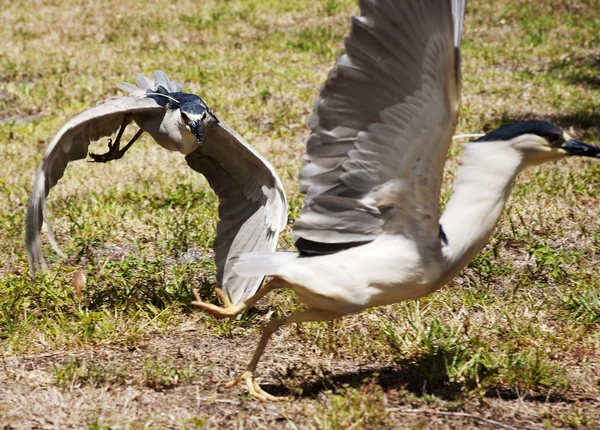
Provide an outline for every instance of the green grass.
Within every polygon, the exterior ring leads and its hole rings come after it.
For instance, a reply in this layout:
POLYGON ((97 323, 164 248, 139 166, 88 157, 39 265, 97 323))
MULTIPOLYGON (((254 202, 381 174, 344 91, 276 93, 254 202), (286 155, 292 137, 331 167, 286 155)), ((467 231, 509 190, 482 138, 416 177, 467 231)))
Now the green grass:
MULTIPOLYGON (((525 172, 518 180, 503 217, 490 243, 448 287, 423 300, 375 309, 334 322, 286 328, 274 337, 258 369, 267 390, 292 396, 292 402, 270 407, 248 399, 242 390, 223 390, 221 385, 245 368, 265 320, 301 309, 291 292, 279 291, 233 321, 218 321, 188 307, 194 287, 209 301, 216 283, 212 249, 216 225, 217 200, 204 179, 189 169, 180 155, 167 153, 146 136, 122 160, 104 165, 74 162, 49 197, 49 208, 58 242, 68 258, 62 261, 45 241, 48 272, 32 282, 24 249, 24 214, 35 170, 51 137, 72 116, 118 93, 115 84, 161 68, 188 91, 200 94, 219 118, 243 135, 270 160, 281 177, 290 202, 290 220, 298 218, 303 200, 296 187, 307 130, 304 124, 319 87, 342 49, 341 37, 349 30, 349 16, 359 10, 353 0, 239 0, 191 2, 108 1, 97 5, 49 0, 32 4, 14 0, 1 10, 0 50, 0 251, 0 348, 5 358, 0 373, 0 423, 85 428, 277 428, 479 428, 483 421, 459 415, 463 413, 493 419, 518 428, 599 428, 600 416, 594 399, 600 397, 600 343, 599 254, 600 166, 592 160, 571 160, 525 172), (76 269, 85 271, 88 283, 80 298, 75 292, 71 277, 76 269)), ((463 104, 457 132, 482 132, 514 120, 534 118, 554 121, 582 140, 600 143, 600 15, 595 0, 472 1, 468 5, 463 48, 463 104)), ((459 163, 460 148, 453 147, 444 183, 444 202, 459 163)), ((291 229, 284 230, 279 248, 292 249, 291 229)), ((93 144, 94 152, 103 152, 106 140, 93 144)))

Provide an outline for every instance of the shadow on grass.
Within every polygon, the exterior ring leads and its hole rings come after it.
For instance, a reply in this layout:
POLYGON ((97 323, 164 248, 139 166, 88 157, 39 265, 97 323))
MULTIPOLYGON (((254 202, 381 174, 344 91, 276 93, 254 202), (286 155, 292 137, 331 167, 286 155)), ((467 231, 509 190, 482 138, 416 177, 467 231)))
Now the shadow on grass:
MULTIPOLYGON (((467 382, 451 382, 447 373, 441 370, 434 375, 429 374, 423 370, 436 366, 442 370, 446 358, 439 354, 434 356, 424 355, 420 359, 406 363, 399 363, 397 367, 388 366, 375 369, 364 369, 352 372, 337 374, 327 374, 314 380, 300 383, 290 388, 282 384, 268 384, 260 385, 268 392, 277 396, 289 396, 299 398, 314 398, 328 391, 335 393, 348 388, 358 389, 367 385, 378 385, 384 393, 402 391, 420 397, 434 396, 446 401, 454 401, 465 397, 468 393, 467 382)), ((533 402, 554 403, 574 403, 574 400, 560 393, 554 393, 550 390, 546 394, 533 393, 527 390, 521 390, 517 388, 493 387, 484 389, 480 394, 487 398, 496 398, 504 400, 520 400, 533 402)), ((285 375, 286 380, 294 375, 285 375)))
MULTIPOLYGON (((198 290, 201 297, 209 302, 218 303, 213 293, 215 286, 214 280, 209 276, 191 276, 179 282, 171 282, 167 285, 162 273, 155 277, 149 276, 147 278, 134 276, 130 277, 125 280, 116 275, 101 282, 102 286, 95 285, 86 291, 84 305, 91 310, 96 310, 106 307, 112 307, 129 306, 134 303, 143 305, 149 304, 159 309, 164 309, 171 304, 188 305, 195 299, 192 293, 193 288, 198 290)), ((190 312, 192 307, 186 306, 190 312)), ((186 309, 185 305, 181 308, 186 309)))
POLYGON ((571 59, 570 64, 571 66, 565 74, 564 79, 568 82, 575 85, 583 85, 588 86, 594 89, 600 88, 600 56, 595 57, 591 56, 589 57, 579 57, 571 59))

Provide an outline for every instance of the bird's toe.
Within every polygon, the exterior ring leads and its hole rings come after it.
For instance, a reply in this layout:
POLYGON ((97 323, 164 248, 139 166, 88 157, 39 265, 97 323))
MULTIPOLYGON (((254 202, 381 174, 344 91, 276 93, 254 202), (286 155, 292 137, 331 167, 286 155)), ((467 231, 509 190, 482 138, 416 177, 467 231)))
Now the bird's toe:
POLYGON ((222 289, 216 287, 215 291, 220 300, 223 305, 223 308, 233 308, 233 305, 228 296, 222 289))
POLYGON ((250 381, 247 381, 249 392, 250 395, 255 398, 264 402, 270 401, 275 402, 287 401, 287 397, 278 397, 270 394, 263 390, 257 382, 251 376, 250 381))
POLYGON ((288 397, 278 397, 270 394, 263 390, 260 386, 255 380, 252 372, 248 370, 241 375, 237 378, 230 382, 225 385, 225 388, 231 388, 236 385, 242 381, 245 381, 249 395, 254 398, 261 401, 265 402, 270 401, 277 402, 286 401, 288 397))
POLYGON ((200 297, 198 291, 193 289, 193 293, 195 300, 191 302, 192 305, 197 307, 219 319, 234 316, 246 308, 244 305, 234 306, 224 292, 217 288, 216 292, 220 299, 224 305, 223 307, 204 302, 200 297))

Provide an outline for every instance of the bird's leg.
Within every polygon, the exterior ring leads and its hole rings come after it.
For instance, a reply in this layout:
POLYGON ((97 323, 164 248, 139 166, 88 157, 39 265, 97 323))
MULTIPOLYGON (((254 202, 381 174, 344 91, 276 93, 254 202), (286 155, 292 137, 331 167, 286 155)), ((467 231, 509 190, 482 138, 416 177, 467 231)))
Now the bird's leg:
POLYGON ((282 319, 269 321, 265 327, 259 343, 255 351, 251 361, 242 375, 233 381, 225 385, 226 389, 232 387, 242 381, 246 382, 247 388, 250 395, 262 401, 281 401, 286 400, 286 397, 277 397, 265 392, 255 380, 254 375, 257 365, 272 334, 281 326, 293 323, 313 321, 329 321, 340 317, 344 315, 321 310, 308 310, 294 314, 282 319))
POLYGON ((272 280, 260 288, 254 295, 243 302, 235 306, 231 302, 227 294, 217 287, 215 291, 219 297, 223 305, 222 307, 204 302, 200 297, 197 290, 193 290, 193 293, 196 300, 190 303, 219 319, 235 316, 251 306, 268 293, 273 290, 281 287, 278 279, 272 279, 272 280))
POLYGON ((102 162, 104 163, 113 160, 115 156, 119 151, 120 141, 124 132, 130 121, 126 116, 123 120, 115 140, 108 138, 108 142, 109 152, 102 154, 98 154, 90 153, 90 155, 95 162, 102 162))
POLYGON ((122 158, 124 154, 128 151, 133 144, 143 133, 142 129, 139 130, 123 149, 120 149, 120 142, 125 129, 131 121, 130 119, 124 118, 118 133, 113 143, 111 138, 108 142, 109 151, 103 154, 96 154, 90 153, 90 157, 92 158, 94 162, 99 162, 106 163, 106 162, 122 158))

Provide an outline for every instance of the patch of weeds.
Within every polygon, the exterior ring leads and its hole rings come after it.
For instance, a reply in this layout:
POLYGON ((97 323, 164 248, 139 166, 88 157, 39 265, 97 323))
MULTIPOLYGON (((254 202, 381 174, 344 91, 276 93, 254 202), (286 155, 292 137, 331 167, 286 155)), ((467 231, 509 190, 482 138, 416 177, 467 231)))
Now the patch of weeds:
MULTIPOLYGON (((467 393, 474 390, 511 386, 538 392, 546 392, 551 389, 560 390, 569 386, 564 371, 550 361, 544 348, 530 346, 532 337, 539 336, 539 332, 535 330, 515 332, 507 336, 502 334, 502 330, 480 330, 476 333, 466 325, 445 323, 430 309, 422 312, 418 303, 411 307, 407 306, 408 314, 400 324, 385 318, 380 325, 380 336, 390 347, 399 365, 416 371, 429 392, 441 393, 448 398, 454 398, 459 393, 467 393)), ((414 386, 414 390, 423 388, 414 386)))
POLYGON ((593 424, 597 424, 592 416, 588 415, 584 409, 579 407, 573 407, 570 413, 566 414, 559 414, 552 411, 551 409, 544 412, 542 416, 545 424, 545 428, 555 428, 557 424, 565 425, 571 428, 577 429, 580 428, 598 428, 593 424))
POLYGON ((339 0, 327 0, 324 4, 324 9, 327 16, 332 16, 336 14, 340 8, 340 4, 339 0))
POLYGON ((88 424, 88 430, 110 430, 111 426, 104 424, 101 423, 100 418, 96 417, 92 422, 88 424))
POLYGON ((581 292, 577 291, 572 293, 565 299, 564 304, 565 307, 573 319, 584 324, 594 324, 600 322, 600 297, 596 288, 591 288, 581 292))
POLYGON ((445 325, 435 316, 424 321, 419 318, 415 320, 409 320, 410 330, 400 330, 389 325, 382 326, 382 334, 388 338, 390 344, 400 355, 399 363, 408 363, 420 373, 426 382, 428 389, 436 390, 443 388, 454 390, 464 388, 468 390, 476 387, 483 381, 496 373, 497 369, 489 359, 489 354, 484 345, 479 342, 477 338, 466 337, 461 327, 445 325))
POLYGON ((187 385, 196 377, 199 372, 189 367, 179 367, 170 360, 162 361, 156 358, 154 359, 145 359, 143 367, 144 384, 157 391, 171 389, 182 383, 187 385))
POLYGON ((126 381, 131 380, 131 375, 123 368, 109 364, 101 365, 91 362, 84 362, 77 360, 59 365, 53 365, 53 370, 56 380, 56 384, 62 387, 68 387, 83 384, 96 386, 107 383, 119 384, 126 383, 126 381))
POLYGON ((520 27, 525 33, 525 40, 532 45, 536 46, 544 43, 549 32, 553 27, 552 19, 541 13, 532 13, 530 14, 523 14, 519 22, 520 27))
POLYGON ((486 252, 480 252, 468 265, 469 268, 474 270, 481 278, 489 278, 495 275, 501 276, 511 274, 511 267, 505 262, 497 262, 498 256, 498 246, 493 246, 491 250, 486 252))
POLYGON ((580 257, 575 253, 562 251, 550 246, 537 243, 527 246, 529 254, 535 258, 536 266, 540 272, 548 274, 553 280, 558 281, 564 279, 567 273, 565 268, 577 261, 580 257))
POLYGON ((293 194, 288 200, 288 218, 290 221, 294 221, 299 218, 302 208, 303 200, 303 196, 297 194, 293 194))
POLYGON ((207 418, 203 417, 193 417, 186 420, 187 421, 181 423, 181 430, 198 430, 203 429, 208 427, 208 422, 207 418))
POLYGON ((218 198, 212 191, 200 190, 196 190, 193 184, 180 184, 182 183, 176 185, 175 189, 171 191, 170 195, 165 199, 151 201, 155 208, 166 207, 172 209, 179 208, 188 209, 193 205, 201 205, 202 208, 215 207, 218 203, 218 198))
POLYGON ((566 415, 559 418, 558 421, 571 427, 572 428, 586 428, 597 423, 592 416, 588 415, 584 409, 579 407, 574 407, 570 413, 566 415))
POLYGON ((557 390, 568 387, 569 383, 565 376, 564 370, 553 364, 548 362, 546 352, 534 348, 522 351, 509 350, 498 356, 499 360, 498 376, 493 381, 507 386, 516 387, 537 392, 543 392, 550 389, 557 390))
POLYGON ((187 27, 191 29, 201 29, 205 22, 204 18, 200 15, 199 14, 195 14, 189 15, 181 14, 179 17, 179 21, 187 27))
POLYGON ((339 42, 343 33, 339 34, 328 27, 319 27, 315 28, 308 28, 301 31, 296 36, 295 40, 288 42, 288 47, 298 52, 309 52, 313 55, 318 55, 329 58, 335 58, 335 57, 339 50, 338 45, 330 43, 333 41, 339 42))
POLYGON ((385 403, 385 395, 379 386, 373 383, 367 383, 358 389, 345 387, 335 393, 329 393, 326 397, 324 401, 319 407, 317 412, 314 417, 315 422, 318 428, 322 430, 363 429, 381 429, 392 428, 391 424, 388 420, 385 403))
POLYGON ((136 255, 126 255, 121 262, 105 260, 98 270, 92 265, 88 266, 88 282, 89 286, 87 295, 88 305, 92 310, 106 305, 129 304, 136 302, 149 302, 156 306, 163 308, 170 302, 165 296, 164 287, 167 283, 165 262, 161 260, 150 261, 136 255))
POLYGON ((270 90, 266 89, 260 92, 259 96, 262 102, 265 103, 272 97, 272 93, 270 90))

